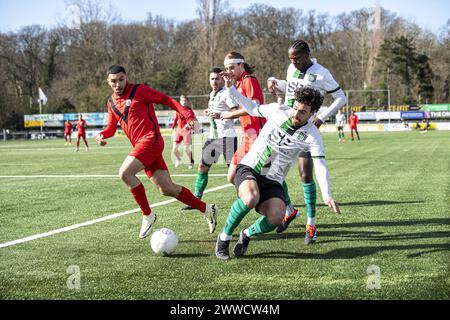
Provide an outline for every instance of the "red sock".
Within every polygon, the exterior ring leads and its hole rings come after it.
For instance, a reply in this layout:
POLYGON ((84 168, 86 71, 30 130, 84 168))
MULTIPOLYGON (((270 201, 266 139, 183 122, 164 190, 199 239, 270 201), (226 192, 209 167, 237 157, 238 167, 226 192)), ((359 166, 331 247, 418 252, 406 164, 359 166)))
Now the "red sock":
POLYGON ((130 191, 139 207, 141 208, 143 216, 144 215, 148 215, 151 213, 151 209, 148 202, 143 184, 142 183, 137 186, 133 188, 130 188, 130 191))
POLYGON ((206 203, 195 197, 190 190, 189 190, 184 187, 182 187, 182 189, 177 198, 180 201, 187 205, 191 206, 191 207, 200 211, 203 213, 206 211, 206 203))

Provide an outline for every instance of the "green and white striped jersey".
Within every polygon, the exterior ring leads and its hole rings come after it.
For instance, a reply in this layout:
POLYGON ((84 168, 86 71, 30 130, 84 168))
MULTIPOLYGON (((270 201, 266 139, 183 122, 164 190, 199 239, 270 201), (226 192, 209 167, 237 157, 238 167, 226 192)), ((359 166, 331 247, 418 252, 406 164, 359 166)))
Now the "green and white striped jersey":
POLYGON ((289 65, 286 78, 287 82, 285 90, 285 104, 292 108, 294 102, 294 92, 296 88, 304 86, 310 86, 320 91, 323 96, 326 92, 330 94, 339 90, 341 88, 326 68, 314 61, 310 67, 303 71, 299 70, 292 64, 289 65))
MULTIPOLYGON (((230 109, 239 106, 227 95, 225 88, 223 88, 216 92, 214 90, 210 93, 210 97, 208 105, 208 109, 213 112, 218 113, 230 111, 230 109)), ((234 128, 233 119, 220 120, 222 119, 210 119, 211 127, 209 138, 214 139, 226 137, 236 137, 236 133, 234 128)))
POLYGON ((329 71, 328 69, 317 63, 316 59, 311 59, 311 64, 303 70, 299 70, 292 64, 289 65, 287 72, 286 80, 280 80, 273 77, 269 77, 268 81, 273 80, 277 80, 278 90, 285 95, 285 105, 292 107, 294 103, 294 91, 299 87, 307 86, 312 87, 320 91, 323 96, 326 93, 331 94, 334 100, 332 104, 325 111, 321 111, 317 116, 324 123, 326 119, 337 112, 346 102, 346 98, 344 93, 329 71))
POLYGON ((315 125, 310 121, 302 126, 298 127, 293 126, 290 114, 292 109, 287 106, 276 103, 258 106, 248 99, 241 99, 245 98, 233 87, 228 90, 231 98, 244 107, 247 112, 253 116, 265 117, 268 121, 264 126, 258 137, 249 151, 242 160, 241 163, 250 167, 260 174, 271 180, 276 181, 282 184, 290 168, 297 160, 301 152, 310 152, 312 157, 324 157, 324 151, 323 142, 319 131, 315 125))

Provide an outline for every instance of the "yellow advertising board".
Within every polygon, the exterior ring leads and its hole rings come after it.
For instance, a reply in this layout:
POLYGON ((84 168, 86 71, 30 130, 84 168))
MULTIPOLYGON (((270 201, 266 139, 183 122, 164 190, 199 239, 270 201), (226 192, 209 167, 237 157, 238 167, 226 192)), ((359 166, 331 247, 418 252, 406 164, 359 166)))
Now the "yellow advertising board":
POLYGON ((25 128, 36 127, 41 127, 39 126, 44 125, 44 121, 42 120, 25 120, 24 123, 25 128))

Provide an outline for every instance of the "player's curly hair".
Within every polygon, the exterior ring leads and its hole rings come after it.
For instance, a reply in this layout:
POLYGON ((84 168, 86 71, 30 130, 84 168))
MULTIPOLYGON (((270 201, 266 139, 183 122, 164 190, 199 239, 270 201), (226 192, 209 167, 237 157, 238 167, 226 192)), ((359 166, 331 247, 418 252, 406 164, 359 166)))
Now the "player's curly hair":
POLYGON ((297 88, 294 92, 295 98, 295 100, 306 105, 309 105, 311 108, 311 112, 313 113, 318 111, 321 106, 323 102, 324 98, 320 92, 318 90, 311 87, 305 86, 306 87, 301 87, 297 88))

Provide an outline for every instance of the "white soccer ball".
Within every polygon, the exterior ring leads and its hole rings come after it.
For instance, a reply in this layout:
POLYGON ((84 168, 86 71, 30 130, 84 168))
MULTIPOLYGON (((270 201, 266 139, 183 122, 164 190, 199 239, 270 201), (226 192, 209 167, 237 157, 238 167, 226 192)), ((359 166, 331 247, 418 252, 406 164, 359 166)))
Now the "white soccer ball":
POLYGON ((153 251, 157 254, 165 256, 166 255, 170 255, 174 253, 178 245, 178 238, 175 232, 167 228, 162 228, 155 231, 152 235, 150 240, 150 244, 153 251))

